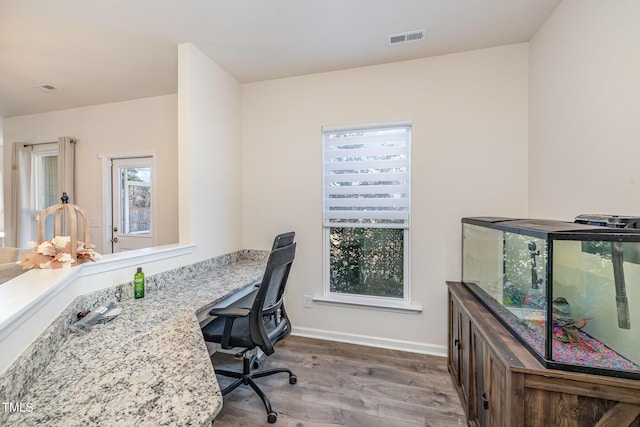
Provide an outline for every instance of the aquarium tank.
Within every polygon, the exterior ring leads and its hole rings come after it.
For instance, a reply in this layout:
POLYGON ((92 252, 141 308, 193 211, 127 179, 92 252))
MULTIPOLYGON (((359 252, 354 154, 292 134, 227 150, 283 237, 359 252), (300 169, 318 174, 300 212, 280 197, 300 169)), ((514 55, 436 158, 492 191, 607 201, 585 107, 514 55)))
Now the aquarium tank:
POLYGON ((462 281, 472 292, 546 367, 625 378, 640 379, 640 231, 640 217, 583 215, 570 222, 547 220, 484 217, 462 219, 463 242, 462 267, 462 281))

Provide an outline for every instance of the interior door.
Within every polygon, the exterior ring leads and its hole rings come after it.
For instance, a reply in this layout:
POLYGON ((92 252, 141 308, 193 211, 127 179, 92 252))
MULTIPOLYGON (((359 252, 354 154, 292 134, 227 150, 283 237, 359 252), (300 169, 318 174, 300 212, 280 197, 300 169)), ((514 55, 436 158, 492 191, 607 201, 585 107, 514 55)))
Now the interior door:
POLYGON ((113 220, 112 229, 112 252, 118 252, 155 246, 155 238, 153 232, 153 197, 154 191, 152 187, 153 179, 153 157, 130 158, 112 159, 112 216, 113 220))

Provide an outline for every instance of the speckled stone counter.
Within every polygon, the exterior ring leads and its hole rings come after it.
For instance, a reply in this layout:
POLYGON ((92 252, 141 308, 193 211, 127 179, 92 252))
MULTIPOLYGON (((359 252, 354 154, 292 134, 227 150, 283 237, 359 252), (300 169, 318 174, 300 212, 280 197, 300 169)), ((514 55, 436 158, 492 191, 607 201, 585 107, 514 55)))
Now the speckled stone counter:
POLYGON ((267 252, 243 251, 147 278, 145 298, 131 299, 131 282, 80 297, 56 319, 30 347, 0 378, 0 400, 14 404, 13 409, 0 408, 0 425, 102 425, 209 425, 222 406, 222 399, 196 315, 217 302, 258 281, 264 272, 267 252), (109 299, 118 299, 123 309, 120 315, 104 325, 97 325, 88 333, 81 335, 67 331, 77 312, 94 306, 109 299))

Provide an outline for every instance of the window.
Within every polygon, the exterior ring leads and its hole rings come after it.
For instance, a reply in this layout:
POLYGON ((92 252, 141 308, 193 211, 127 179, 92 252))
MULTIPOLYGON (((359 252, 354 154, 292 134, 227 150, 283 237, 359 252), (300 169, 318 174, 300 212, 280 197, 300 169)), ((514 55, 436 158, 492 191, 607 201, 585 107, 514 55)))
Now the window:
MULTIPOLYGON (((33 230, 37 230, 37 221, 43 210, 59 202, 60 193, 58 186, 58 152, 56 144, 44 144, 33 148, 32 155, 33 210, 36 212, 33 218, 35 222, 33 230)), ((53 238, 54 230, 54 217, 51 215, 45 219, 45 239, 53 238)), ((30 240, 36 240, 35 234, 30 240)))
POLYGON ((324 164, 323 199, 323 216, 325 239, 325 294, 409 301, 408 277, 410 206, 410 150, 411 128, 410 124, 391 124, 353 128, 323 128, 324 164))

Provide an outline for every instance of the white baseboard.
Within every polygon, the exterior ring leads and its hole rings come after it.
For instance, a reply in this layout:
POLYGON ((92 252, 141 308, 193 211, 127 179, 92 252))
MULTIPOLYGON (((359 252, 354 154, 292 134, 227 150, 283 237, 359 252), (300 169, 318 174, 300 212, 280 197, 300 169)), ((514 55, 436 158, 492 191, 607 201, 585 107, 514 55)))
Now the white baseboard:
POLYGON ((374 337, 361 335, 336 332, 302 327, 293 327, 292 331, 292 335, 326 340, 389 349, 417 353, 443 357, 447 357, 447 347, 439 345, 419 343, 415 342, 374 337))

